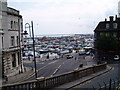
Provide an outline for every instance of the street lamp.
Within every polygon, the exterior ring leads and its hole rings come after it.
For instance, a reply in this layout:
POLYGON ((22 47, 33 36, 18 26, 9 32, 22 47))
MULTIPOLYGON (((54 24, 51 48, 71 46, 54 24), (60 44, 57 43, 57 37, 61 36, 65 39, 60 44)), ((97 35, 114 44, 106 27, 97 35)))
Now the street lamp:
POLYGON ((33 25, 33 21, 31 21, 31 27, 30 25, 29 23, 26 23, 25 26, 25 30, 23 34, 26 35, 28 34, 26 28, 29 28, 30 37, 31 37, 31 33, 30 28, 31 28, 32 32, 33 46, 33 56, 34 60, 33 58, 35 70, 35 77, 37 80, 37 69, 36 64, 35 51, 35 45, 34 34, 33 25))

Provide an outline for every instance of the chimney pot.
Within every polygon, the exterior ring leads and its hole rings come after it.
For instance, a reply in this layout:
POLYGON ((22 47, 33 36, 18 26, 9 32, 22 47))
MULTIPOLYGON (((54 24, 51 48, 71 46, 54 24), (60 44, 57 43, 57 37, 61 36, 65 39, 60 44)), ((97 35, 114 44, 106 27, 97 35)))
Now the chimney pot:
POLYGON ((115 20, 117 20, 117 14, 115 17, 115 20))
POLYGON ((107 21, 106 17, 105 20, 106 21, 107 21))
POLYGON ((112 20, 113 22, 113 18, 115 17, 111 16, 109 17, 111 22, 112 20))

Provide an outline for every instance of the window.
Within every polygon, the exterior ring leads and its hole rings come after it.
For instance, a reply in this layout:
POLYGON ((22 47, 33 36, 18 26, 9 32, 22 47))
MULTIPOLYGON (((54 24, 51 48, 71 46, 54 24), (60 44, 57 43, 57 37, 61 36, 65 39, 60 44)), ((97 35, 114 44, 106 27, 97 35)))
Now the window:
POLYGON ((18 66, 21 62, 20 59, 21 61, 20 57, 20 53, 19 52, 17 53, 18 57, 18 66))
POLYGON ((117 29, 117 23, 113 23, 113 28, 116 29, 117 29))
POLYGON ((16 28, 16 22, 14 20, 14 31, 16 28))
POLYGON ((23 33, 23 23, 21 21, 21 29, 23 33))
POLYGON ((113 33, 113 36, 116 37, 117 37, 117 33, 113 33))
POLYGON ((2 39, 2 49, 4 44, 3 43, 3 36, 2 39))
POLYGON ((109 29, 109 24, 106 24, 106 29, 109 29))
POLYGON ((11 29, 13 29, 13 21, 11 21, 11 29))
POLYGON ((109 33, 105 33, 105 36, 109 36, 110 34, 109 33))
POLYGON ((19 45, 19 37, 17 35, 16 40, 17 45, 19 45))
POLYGON ((12 67, 16 67, 16 55, 14 54, 12 54, 12 67))
POLYGON ((11 46, 14 46, 15 45, 14 36, 11 36, 11 46))
POLYGON ((100 35, 101 36, 105 34, 101 32, 100 35))
POLYGON ((16 24, 15 29, 18 30, 18 22, 16 22, 16 24))

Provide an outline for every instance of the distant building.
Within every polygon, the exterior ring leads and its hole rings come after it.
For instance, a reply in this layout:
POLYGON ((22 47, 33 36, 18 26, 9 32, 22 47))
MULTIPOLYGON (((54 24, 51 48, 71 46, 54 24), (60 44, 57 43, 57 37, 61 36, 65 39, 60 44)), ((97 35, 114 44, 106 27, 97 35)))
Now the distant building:
MULTIPOLYGON (((117 14, 114 20, 114 17, 112 16, 109 17, 110 21, 109 19, 108 22, 106 18, 105 21, 103 21, 99 22, 99 23, 95 29, 94 32, 95 42, 95 48, 96 46, 97 43, 96 42, 99 40, 100 36, 104 35, 103 34, 107 36, 107 35, 111 35, 112 36, 117 40, 118 44, 118 46, 116 47, 118 47, 117 51, 107 51, 106 50, 107 54, 111 54, 112 52, 112 55, 119 54, 120 54, 120 47, 119 49, 120 43, 120 17, 117 17, 117 14)), ((103 52, 97 48, 94 49, 96 49, 96 54, 97 58, 100 57, 100 58, 104 57, 105 54, 106 56, 105 52, 103 52)))
POLYGON ((20 15, 18 10, 8 7, 7 6, 7 0, 1 0, 0 3, 0 63, 2 63, 2 75, 4 76, 8 76, 8 77, 16 74, 22 71, 23 70, 22 66, 23 67, 21 59, 22 57, 22 38, 21 33, 23 29, 23 20, 21 15, 20 15))

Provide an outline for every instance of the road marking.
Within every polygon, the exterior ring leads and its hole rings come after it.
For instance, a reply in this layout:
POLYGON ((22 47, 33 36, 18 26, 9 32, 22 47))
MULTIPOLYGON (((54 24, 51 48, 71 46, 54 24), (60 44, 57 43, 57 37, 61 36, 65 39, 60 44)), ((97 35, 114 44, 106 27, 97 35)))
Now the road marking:
POLYGON ((58 67, 53 73, 51 76, 55 75, 56 74, 59 69, 60 71, 60 67, 66 62, 63 62, 62 64, 58 66, 58 67))
POLYGON ((54 61, 47 64, 52 64, 58 61, 54 61))
POLYGON ((58 70, 61 66, 61 65, 58 67, 58 70))
POLYGON ((56 73, 59 69, 58 68, 54 71, 53 75, 56 74, 56 73))
POLYGON ((107 72, 106 72, 101 75, 94 78, 93 79, 93 80, 101 76, 103 76, 109 73, 110 73, 110 71, 115 69, 113 66, 112 69, 107 72))
POLYGON ((89 80, 85 82, 78 85, 72 88, 79 88, 84 85, 91 82, 91 80, 89 80))
MULTIPOLYGON (((86 84, 85 83, 87 84, 88 83, 92 82, 92 80, 94 80, 99 77, 109 73, 111 73, 108 71, 108 72, 106 72, 100 75, 101 75, 93 78, 94 78, 88 81, 87 81, 87 83, 85 82, 80 84, 80 83, 78 87, 80 87, 86 84)), ((114 67, 113 66, 111 70, 115 70, 113 69, 114 67)), ((112 83, 114 83, 112 82, 112 83)), ((107 84, 108 85, 108 84, 107 84)), ((77 86, 76 86, 77 87, 77 86)), ((103 87, 103 86, 102 87, 103 87)))
POLYGON ((55 75, 60 68, 61 66, 60 64, 59 67, 55 70, 51 76, 55 75))
MULTIPOLYGON (((21 82, 29 79, 35 75, 35 72, 33 72, 33 73, 26 77, 25 77, 21 80, 13 82, 13 84, 16 84, 21 83, 21 82)), ((49 63, 41 68, 40 68, 36 71, 38 72, 49 65, 54 63, 58 61, 54 61, 50 63, 49 63)))
POLYGON ((12 84, 17 84, 21 83, 21 82, 26 80, 35 75, 35 72, 34 72, 27 77, 23 77, 23 79, 13 82, 12 84))
POLYGON ((44 64, 44 62, 42 63, 37 63, 40 64, 44 64))
MULTIPOLYGON (((13 82, 14 84, 17 83, 21 83, 21 82, 29 79, 35 75, 35 72, 33 72, 33 73, 26 77, 25 77, 21 80, 13 82)), ((41 68, 40 68, 36 71, 38 72, 49 65, 54 63, 58 61, 53 61, 49 63, 41 68)), ((54 72, 55 75, 56 73, 63 64, 66 64, 64 63, 68 61, 65 61, 60 65, 59 66, 54 72)), ((51 76, 53 76, 52 74, 51 76)), ((44 62, 43 61, 43 63, 44 63, 44 62)))
MULTIPOLYGON (((35 75, 35 72, 31 73, 32 74, 25 76, 27 77, 22 77, 24 78, 18 81, 13 82, 13 84, 18 83, 20 83, 24 81, 29 79, 35 75)), ((38 72, 49 65, 54 63, 58 61, 53 61, 49 63, 41 68, 40 68, 36 71, 38 72)), ((64 63, 68 61, 63 62, 57 69, 56 68, 55 74, 63 64, 66 64, 64 63)), ((40 64, 44 64, 44 62, 42 63, 37 63, 40 64)), ((51 74, 51 76, 52 76, 52 75, 51 74)))

